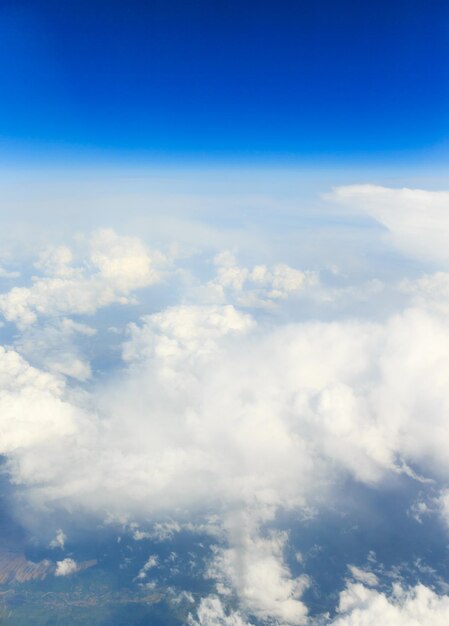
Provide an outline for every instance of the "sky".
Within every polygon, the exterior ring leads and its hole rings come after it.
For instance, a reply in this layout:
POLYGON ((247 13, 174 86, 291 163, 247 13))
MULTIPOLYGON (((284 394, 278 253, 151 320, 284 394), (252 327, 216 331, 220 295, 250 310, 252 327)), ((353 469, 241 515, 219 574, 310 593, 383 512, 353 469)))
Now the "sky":
POLYGON ((10 152, 18 158, 57 158, 57 153, 84 152, 106 158, 127 157, 169 161, 223 159, 271 161, 319 159, 376 159, 391 155, 421 155, 428 150, 445 151, 447 130, 448 36, 448 3, 438 0, 359 2, 348 0, 259 2, 226 0, 215 2, 152 1, 63 3, 50 0, 4 0, 0 6, 1 52, 0 133, 3 159, 10 152))
POLYGON ((449 624, 449 468, 447 445, 449 434, 449 183, 447 171, 449 14, 447 2, 225 1, 63 2, 6 0, 0 4, 0 558, 0 619, 14 626, 54 617, 61 624, 133 626, 144 623, 184 626, 440 626, 449 624), (24 583, 12 562, 32 573, 39 567, 43 579, 24 583), (47 593, 70 613, 45 612, 47 593), (83 592, 96 599, 88 614, 78 613, 83 592), (111 593, 107 617, 97 614, 111 593))

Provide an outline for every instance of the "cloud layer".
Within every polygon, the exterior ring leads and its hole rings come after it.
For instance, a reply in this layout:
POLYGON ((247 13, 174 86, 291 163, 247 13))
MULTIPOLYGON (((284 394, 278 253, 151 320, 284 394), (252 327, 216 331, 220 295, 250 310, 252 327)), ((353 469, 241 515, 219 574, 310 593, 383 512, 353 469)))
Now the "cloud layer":
MULTIPOLYGON (((411 481, 433 491, 434 513, 447 519, 449 369, 445 235, 447 194, 366 186, 336 188, 331 199, 370 215, 388 229, 394 247, 426 265, 421 273, 404 274, 399 281, 364 291, 364 299, 383 314, 359 314, 359 286, 339 286, 337 269, 293 267, 284 262, 245 264, 227 249, 193 260, 177 259, 167 250, 158 252, 138 238, 104 230, 44 249, 31 267, 23 268, 24 283, 0 294, 0 311, 10 338, 0 350, 0 446, 12 483, 40 516, 63 509, 130 524, 171 524, 167 539, 181 528, 205 528, 215 542, 205 575, 215 589, 198 603, 190 618, 192 624, 236 626, 258 622, 278 625, 312 624, 304 594, 312 582, 305 567, 299 574, 291 567, 289 533, 275 525, 279 512, 303 512, 337 501, 349 483, 400 489, 411 481), (115 304, 129 304, 125 314, 102 321, 99 311, 115 304), (163 280, 172 298, 158 303, 151 288, 163 280), (104 353, 114 355, 113 365, 101 366, 104 353), (346 301, 338 315, 331 314, 336 300, 346 301)), ((423 586, 396 585, 391 592, 379 590, 376 575, 351 564, 352 581, 340 595, 337 615, 327 621, 336 626, 424 624, 439 626, 448 620, 448 599, 423 586)), ((78 571, 75 560, 58 561, 56 575, 64 576, 78 571)), ((131 526, 137 539, 152 537, 151 532, 131 526)), ((54 528, 55 545, 64 546, 64 533, 54 528)))

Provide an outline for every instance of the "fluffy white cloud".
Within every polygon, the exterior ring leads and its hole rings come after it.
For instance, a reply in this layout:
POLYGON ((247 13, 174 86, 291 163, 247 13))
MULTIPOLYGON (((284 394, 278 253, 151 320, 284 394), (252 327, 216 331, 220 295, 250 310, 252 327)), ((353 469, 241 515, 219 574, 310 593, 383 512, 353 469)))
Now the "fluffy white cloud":
POLYGON ((67 576, 71 575, 75 573, 79 570, 79 567, 75 560, 69 558, 57 562, 56 565, 55 576, 67 576))
MULTIPOLYGON (((96 411, 91 414, 89 428, 78 429, 79 450, 72 447, 64 453, 52 450, 45 458, 28 448, 22 455, 42 475, 42 497, 75 498, 97 508, 172 512, 173 508, 217 506, 219 502, 247 504, 257 501, 259 507, 300 506, 310 492, 348 473, 358 480, 369 483, 379 481, 388 471, 416 476, 409 467, 433 476, 447 476, 449 465, 445 446, 449 400, 449 369, 446 348, 449 341, 449 326, 447 320, 413 308, 381 324, 354 322, 296 324, 274 329, 255 325, 249 317, 229 307, 177 307, 145 318, 141 326, 134 326, 124 351, 130 367, 112 382, 94 391, 96 411)), ((18 468, 15 480, 29 480, 18 468)))
POLYGON ((271 621, 281 624, 305 624, 307 620, 307 610, 300 598, 308 583, 307 577, 292 578, 291 574, 283 559, 287 538, 286 533, 272 532, 266 537, 262 537, 257 529, 248 525, 248 521, 243 514, 234 518, 231 528, 227 523, 227 528, 231 542, 231 547, 217 550, 209 569, 209 576, 217 580, 217 592, 225 596, 233 592, 237 593, 240 600, 240 604, 245 613, 253 615, 259 619, 271 621))
POLYGON ((206 284, 202 294, 206 299, 224 302, 230 301, 242 307, 253 307, 272 308, 278 300, 286 300, 289 296, 297 294, 308 288, 316 286, 319 282, 316 274, 312 272, 305 272, 291 267, 286 264, 277 264, 271 268, 264 265, 257 265, 250 269, 245 267, 239 266, 235 257, 232 253, 225 251, 215 256, 214 263, 217 269, 217 276, 206 284))
POLYGON ((73 265, 74 255, 68 247, 57 247, 47 250, 40 258, 36 266, 44 275, 34 277, 31 287, 14 287, 8 292, 0 295, 0 310, 6 319, 22 327, 32 324, 39 317, 94 313, 97 309, 115 303, 130 303, 130 295, 133 290, 151 285, 160 280, 160 271, 156 268, 164 262, 164 257, 159 253, 150 254, 142 243, 136 238, 118 236, 111 230, 102 230, 93 234, 90 239, 88 249, 77 265, 73 265))
POLYGON ((350 185, 335 188, 332 193, 326 194, 326 198, 357 211, 366 213, 388 229, 392 243, 404 252, 419 259, 427 261, 435 261, 446 264, 449 260, 449 248, 447 244, 449 236, 449 191, 430 191, 418 189, 400 188, 390 188, 374 185, 350 185))
POLYGON ((190 356, 197 359, 217 351, 220 339, 229 334, 234 335, 243 334, 254 325, 251 316, 240 313, 232 305, 226 306, 185 306, 173 307, 161 313, 143 317, 141 325, 133 324, 129 325, 130 340, 123 345, 123 357, 125 361, 139 361, 155 358, 165 364, 173 363, 179 369, 182 362, 190 356))
POLYGON ((379 583, 378 578, 375 573, 369 571, 349 564, 348 568, 353 578, 359 582, 370 587, 376 587, 379 583))
POLYGON ((79 411, 64 399, 64 389, 62 381, 49 374, 32 367, 18 354, 14 351, 0 347, 0 454, 6 454, 15 452, 20 455, 26 447, 39 445, 45 442, 53 441, 75 432, 78 415, 79 411))
POLYGON ((209 596, 201 600, 197 612, 197 617, 195 620, 190 614, 189 619, 189 626, 250 626, 250 624, 244 620, 238 612, 234 611, 226 612, 219 598, 215 596, 209 596))
MULTIPOLYGON (((312 624, 317 623, 330 626, 446 626, 449 619, 449 596, 437 594, 432 590, 420 584, 410 589, 405 589, 399 584, 394 585, 389 595, 365 586, 360 583, 350 583, 340 595, 337 617, 333 619, 320 618, 318 621, 311 619, 305 623, 312 624)), ((200 601, 195 620, 191 615, 188 622, 192 626, 250 626, 251 622, 242 613, 232 610, 226 611, 221 600, 216 596, 208 596, 200 601)), ((301 624, 302 620, 297 620, 294 624, 301 624)), ((276 621, 277 625, 283 622, 276 621)))
POLYGON ((359 583, 352 583, 340 595, 339 611, 341 615, 332 622, 332 626, 378 626, 382 624, 390 626, 445 626, 449 621, 449 596, 439 596, 430 589, 422 585, 418 585, 410 590, 406 590, 398 584, 394 585, 392 594, 388 596, 376 590, 370 589, 359 583))
MULTIPOLYGON (((307 623, 307 611, 301 596, 308 578, 294 576, 286 564, 287 535, 269 528, 278 509, 300 509, 333 492, 348 478, 377 486, 393 474, 424 481, 432 478, 440 489, 448 478, 447 427, 449 416, 449 323, 445 314, 446 274, 433 274, 400 285, 412 295, 412 306, 374 322, 353 317, 331 321, 325 309, 321 319, 288 323, 266 313, 249 315, 248 308, 271 305, 314 285, 315 277, 285 265, 240 267, 229 253, 216 258, 217 276, 202 289, 184 293, 180 304, 169 306, 126 325, 128 334, 123 344, 121 369, 93 380, 89 363, 78 344, 96 331, 66 317, 78 313, 91 313, 114 302, 130 302, 132 291, 158 281, 163 258, 151 255, 138 240, 120 237, 106 230, 92 236, 87 255, 62 246, 46 250, 35 265, 40 274, 29 287, 14 288, 0 297, 0 307, 6 319, 19 324, 14 350, 0 348, 0 453, 7 454, 9 474, 36 505, 81 510, 138 521, 143 527, 129 525, 136 539, 166 539, 190 520, 213 532, 218 542, 208 572, 216 584, 216 594, 203 599, 190 623, 205 626, 242 626, 256 620, 286 625, 307 623), (238 597, 238 611, 225 608, 229 597, 238 597), (51 318, 44 323, 32 325, 39 316, 51 318), (151 520, 154 531, 144 530, 145 520, 151 520), (75 384, 89 380, 82 391, 75 384)), ((374 574, 351 565, 352 583, 341 597, 338 626, 395 623, 427 605, 430 625, 444 600, 421 588, 388 596, 367 587, 378 583, 374 574), (388 618, 380 620, 382 606, 388 618)), ((389 227, 403 249, 418 254, 416 241, 393 220, 389 227)), ((144 579, 155 563, 150 559, 137 578, 144 579)), ((57 563, 61 572, 75 568, 68 559, 57 563)), ((439 502, 442 513, 446 511, 444 491, 439 502)), ((379 288, 366 295, 376 299, 379 288)))

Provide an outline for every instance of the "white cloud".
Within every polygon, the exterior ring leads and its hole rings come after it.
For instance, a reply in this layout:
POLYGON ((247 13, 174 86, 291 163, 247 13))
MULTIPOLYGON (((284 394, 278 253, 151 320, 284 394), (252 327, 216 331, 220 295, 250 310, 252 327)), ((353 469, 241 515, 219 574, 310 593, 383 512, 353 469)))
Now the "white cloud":
POLYGON ((272 532, 266 537, 262 537, 259 530, 243 515, 239 515, 234 519, 231 527, 227 524, 231 547, 218 549, 210 566, 208 575, 218 581, 217 592, 226 595, 232 591, 238 594, 242 611, 264 621, 274 621, 281 624, 305 624, 307 620, 307 610, 300 598, 308 583, 307 577, 293 578, 283 559, 287 541, 287 534, 280 532, 272 532))
POLYGON ((96 330, 84 324, 77 323, 68 318, 60 318, 43 325, 33 325, 23 330, 21 334, 15 341, 14 347, 20 354, 40 367, 57 375, 68 376, 79 381, 85 381, 91 378, 91 369, 89 361, 83 355, 79 345, 79 337, 91 337, 96 334, 96 330))
POLYGON ((251 626, 248 622, 244 621, 241 615, 235 611, 226 612, 219 598, 215 596, 209 596, 200 600, 200 604, 197 611, 197 619, 195 619, 190 615, 188 620, 189 626, 251 626))
POLYGON ((418 585, 410 590, 405 589, 399 585, 394 585, 392 594, 388 596, 376 590, 370 589, 359 583, 351 583, 340 595, 339 611, 341 615, 332 622, 332 626, 377 626, 381 625, 396 626, 446 626, 449 621, 449 597, 438 595, 430 589, 422 585, 418 585))
POLYGON ((53 548, 57 548, 64 549, 66 540, 67 540, 67 536, 65 534, 62 529, 58 529, 55 537, 50 543, 50 547, 53 548))
POLYGON ((152 534, 148 532, 144 531, 142 531, 138 528, 136 528, 133 532, 132 536, 135 541, 139 541, 151 538, 152 534))
POLYGON ((58 378, 32 367, 18 354, 14 351, 5 349, 0 346, 0 454, 6 454, 16 452, 19 456, 25 448, 56 440, 75 432, 77 419, 79 411, 64 399, 64 388, 62 383, 58 378))
POLYGON ((157 568, 158 564, 158 559, 157 555, 150 555, 150 556, 144 565, 139 571, 135 579, 133 580, 142 580, 146 578, 148 573, 151 569, 157 568))
POLYGON ((272 267, 264 265, 256 265, 252 268, 239 266, 234 255, 228 251, 224 251, 215 256, 214 263, 217 269, 217 274, 215 278, 208 282, 200 294, 207 300, 222 302, 231 302, 242 307, 251 307, 272 308, 277 301, 286 299, 290 296, 299 294, 307 288, 315 287, 318 283, 318 276, 313 272, 305 272, 291 267, 286 264, 277 264, 272 267))
POLYGON ((407 279, 401 282, 399 286, 400 290, 409 295, 416 306, 420 308, 425 309, 445 315, 449 314, 449 273, 445 272, 438 272, 431 274, 425 274, 418 278, 414 279, 407 279))
POLYGON ((113 230, 105 229, 93 234, 90 241, 90 259, 94 267, 98 268, 100 276, 107 284, 112 286, 117 292, 126 294, 133 290, 153 284, 159 281, 161 276, 157 266, 165 263, 165 257, 159 252, 150 253, 138 238, 118 236, 113 230))
POLYGON ((71 575, 75 573, 79 570, 79 567, 75 560, 69 558, 57 562, 56 565, 55 576, 67 576, 71 575))
POLYGON ((444 435, 449 407, 447 353, 449 326, 446 320, 413 308, 381 324, 357 322, 305 323, 276 328, 255 325, 252 319, 230 307, 181 307, 145 317, 142 326, 134 326, 125 353, 130 368, 94 395, 97 411, 72 435, 44 451, 37 445, 20 450, 12 469, 14 480, 30 488, 33 499, 55 506, 78 504, 102 515, 107 511, 146 517, 165 515, 190 519, 202 511, 217 511, 227 544, 218 551, 211 571, 221 594, 226 587, 239 596, 246 613, 288 624, 304 622, 306 611, 300 597, 306 579, 292 578, 282 559, 286 538, 283 534, 261 535, 258 523, 269 521, 277 507, 299 507, 348 474, 361 482, 377 483, 390 472, 405 473, 408 462, 421 471, 446 476, 449 469, 444 435), (238 534, 229 525, 234 510, 242 510, 248 529, 237 520, 238 534))
POLYGON ((148 286, 158 282, 161 277, 158 267, 165 262, 162 253, 149 253, 143 244, 136 238, 118 236, 111 230, 101 230, 92 235, 89 242, 89 248, 77 265, 72 265, 74 256, 69 248, 61 246, 49 249, 41 256, 36 266, 44 275, 34 277, 31 287, 14 287, 8 292, 0 295, 0 309, 6 320, 13 322, 22 328, 32 324, 41 316, 46 317, 79 314, 93 314, 97 309, 115 303, 123 304, 131 301, 130 294, 136 289, 148 286))
MULTIPOLYGON (((259 507, 300 506, 315 489, 348 474, 365 483, 377 482, 389 472, 414 475, 411 469, 434 477, 447 475, 449 467, 445 444, 446 422, 449 411, 449 372, 447 350, 449 326, 446 320, 413 308, 380 324, 360 322, 306 323, 274 328, 255 325, 249 317, 229 307, 193 307, 172 308, 145 318, 142 326, 134 326, 123 353, 130 364, 128 370, 95 392, 89 403, 97 407, 89 419, 89 427, 78 428, 78 446, 62 452, 53 450, 45 457, 29 448, 20 456, 50 481, 40 484, 41 498, 74 498, 97 509, 171 514, 177 508, 203 509, 225 501, 230 505, 257 502, 259 507)), ((18 469, 14 479, 25 483, 30 479, 18 469)), ((72 410, 61 402, 61 415, 72 410)))
POLYGON ((349 564, 348 568, 350 571, 353 578, 357 581, 369 587, 373 587, 378 586, 379 582, 378 578, 375 573, 366 570, 349 564))
MULTIPOLYGON (((308 624, 320 623, 332 626, 446 626, 449 619, 449 595, 439 595, 429 588, 420 584, 407 590, 399 584, 394 584, 390 594, 383 593, 358 583, 351 583, 340 594, 337 616, 333 619, 326 619, 322 617, 316 622, 312 619, 307 620, 308 624)), ((216 596, 207 596, 201 600, 197 612, 196 619, 189 617, 189 625, 194 626, 250 626, 251 621, 239 612, 231 610, 226 611, 220 598, 216 596)), ((284 624, 284 622, 275 620, 268 623, 284 624)), ((295 624, 301 624, 299 619, 295 624)))
MULTIPOLYGON (((162 308, 151 302, 152 312, 127 325, 128 335, 122 347, 122 369, 93 380, 80 391, 75 384, 92 379, 92 370, 79 345, 96 331, 67 317, 79 313, 94 313, 102 306, 132 300, 132 291, 160 280, 163 258, 149 253, 140 241, 103 231, 92 236, 87 254, 79 247, 53 247, 40 256, 35 268, 41 273, 28 287, 15 288, 0 297, 0 306, 6 318, 20 326, 14 349, 0 349, 0 452, 7 455, 11 478, 36 506, 86 510, 100 516, 148 524, 149 531, 129 525, 135 539, 168 539, 187 521, 212 533, 218 542, 208 573, 216 581, 216 594, 203 599, 192 622, 204 626, 243 626, 253 619, 288 625, 307 623, 307 611, 301 596, 308 579, 292 575, 283 554, 288 548, 288 535, 269 529, 277 510, 311 507, 331 492, 338 500, 338 488, 348 478, 378 487, 393 474, 421 480, 432 478, 440 489, 448 477, 447 430, 449 411, 449 324, 445 311, 447 275, 438 272, 399 286, 412 295, 412 306, 375 322, 355 318, 330 320, 324 303, 322 321, 281 322, 267 313, 248 315, 247 308, 277 304, 315 284, 315 276, 282 264, 241 267, 229 253, 216 257, 217 275, 200 290, 186 288, 180 303, 162 308), (226 598, 237 596, 239 609, 225 609, 226 598)), ((388 596, 366 587, 378 584, 374 573, 350 565, 355 580, 341 597, 338 626, 401 622, 419 605, 433 620, 442 601, 417 589, 388 596), (388 619, 376 621, 384 607, 388 619)), ((388 223, 398 245, 412 253, 421 254, 409 230, 403 230, 399 219, 388 223)), ((137 577, 142 580, 156 563, 149 560, 137 577)), ((380 295, 379 285, 365 293, 367 301, 380 295)), ((439 505, 444 516, 449 508, 443 491, 439 505)), ((68 559, 57 563, 60 571, 71 570, 68 559)), ((357 295, 347 288, 348 310, 357 295)), ((53 542, 63 547, 63 538, 56 536, 53 542)))
POLYGON ((240 313, 231 305, 225 306, 183 306, 173 307, 163 312, 141 318, 142 325, 130 324, 129 331, 131 339, 123 345, 123 358, 127 361, 132 361, 155 358, 166 364, 173 363, 179 368, 179 362, 191 356, 195 359, 209 354, 217 350, 218 343, 221 338, 229 334, 233 335, 243 334, 254 324, 250 316, 240 313))
POLYGON ((449 191, 430 191, 418 189, 400 188, 390 188, 367 184, 336 187, 332 193, 326 194, 326 198, 339 204, 364 213, 375 219, 388 230, 392 243, 405 253, 422 260, 442 263, 446 266, 449 261, 449 248, 447 244, 449 237, 449 191))

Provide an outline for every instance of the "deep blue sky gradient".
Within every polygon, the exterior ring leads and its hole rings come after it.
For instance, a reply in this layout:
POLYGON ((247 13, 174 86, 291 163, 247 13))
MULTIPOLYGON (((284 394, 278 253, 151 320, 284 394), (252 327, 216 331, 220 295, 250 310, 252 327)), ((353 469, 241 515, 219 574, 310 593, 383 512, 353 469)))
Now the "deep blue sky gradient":
POLYGON ((0 5, 0 151, 11 150, 99 149, 115 154, 178 155, 182 158, 201 157, 261 158, 332 156, 341 157, 411 152, 444 146, 448 134, 449 10, 448 0, 296 0, 260 1, 238 0, 124 0, 118 1, 3 0, 0 5))

